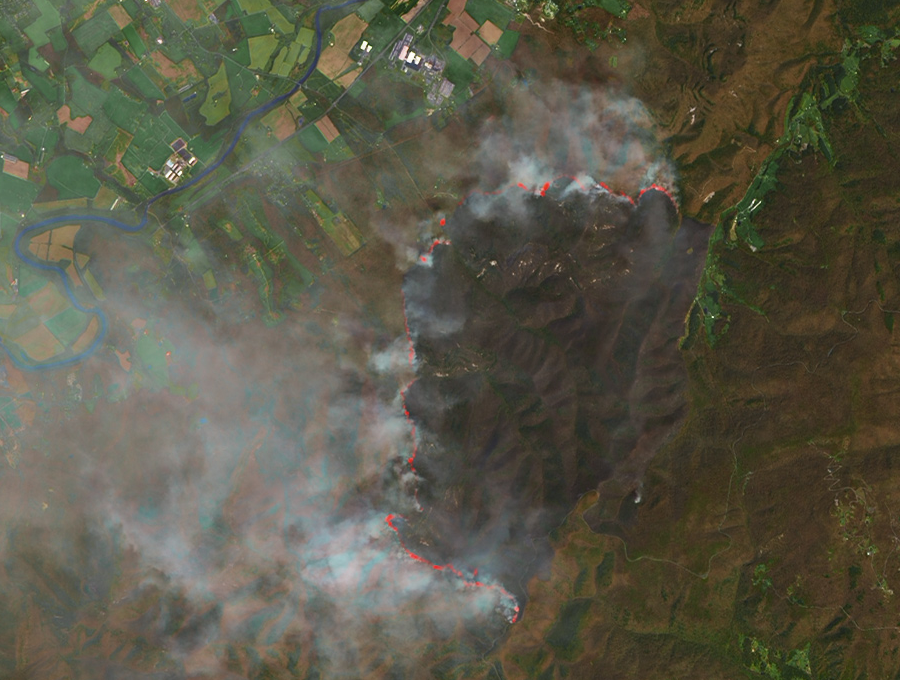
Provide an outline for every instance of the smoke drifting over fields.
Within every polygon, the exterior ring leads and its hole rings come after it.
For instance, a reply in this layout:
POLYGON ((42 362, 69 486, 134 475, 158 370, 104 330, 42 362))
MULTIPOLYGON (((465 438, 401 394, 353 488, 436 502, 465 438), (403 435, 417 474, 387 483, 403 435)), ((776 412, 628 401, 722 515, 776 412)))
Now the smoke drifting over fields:
MULTIPOLYGON (((526 580, 546 559, 546 536, 580 494, 613 475, 637 490, 646 461, 680 422, 684 373, 676 345, 705 253, 706 231, 680 219, 670 199, 660 191, 645 192, 636 205, 599 187, 594 180, 634 193, 671 173, 656 154, 639 104, 557 84, 513 92, 507 115, 484 123, 475 155, 460 162, 458 177, 475 169, 487 190, 522 183, 496 195, 473 195, 446 219, 447 243, 407 272, 402 286, 416 361, 410 368, 408 340, 363 320, 355 301, 333 311, 295 312, 274 329, 246 318, 253 292, 211 306, 173 298, 149 325, 136 322, 154 313, 135 304, 126 285, 111 287, 106 304, 118 333, 174 343, 170 376, 183 390, 147 388, 110 352, 56 379, 48 376, 40 389, 63 391, 29 399, 65 401, 64 387, 121 396, 39 413, 20 445, 21 458, 0 477, 5 525, 0 623, 0 677, 250 678, 429 677, 436 662, 478 671, 484 655, 508 624, 501 594, 409 558, 407 550, 513 592, 527 615, 526 580), (387 513, 403 514, 395 532, 384 520, 387 513), (553 179, 562 173, 578 176, 581 183, 553 179)), ((120 261, 150 257, 136 242, 115 252, 120 261)), ((97 256, 112 270, 118 258, 97 256)), ((10 369, 10 384, 24 380, 10 369)))

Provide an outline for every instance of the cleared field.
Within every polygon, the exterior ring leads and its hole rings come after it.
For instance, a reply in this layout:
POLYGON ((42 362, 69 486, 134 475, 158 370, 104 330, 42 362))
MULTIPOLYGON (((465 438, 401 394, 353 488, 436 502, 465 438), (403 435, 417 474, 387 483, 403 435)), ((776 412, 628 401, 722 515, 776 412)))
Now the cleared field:
POLYGON ((197 0, 177 0, 169 4, 171 8, 181 21, 186 22, 191 22, 197 25, 205 23, 207 14, 197 0))
POLYGON ((74 239, 81 226, 72 224, 35 235, 29 242, 29 250, 37 257, 43 260, 57 262, 61 260, 73 261, 74 255, 74 239))
POLYGON ((279 141, 286 139, 297 130, 294 118, 288 110, 286 105, 283 105, 270 112, 264 117, 260 121, 262 125, 268 127, 279 141))
POLYGON ((87 327, 81 335, 75 341, 71 346, 71 350, 74 354, 78 354, 87 349, 96 337, 99 330, 99 324, 98 317, 93 316, 89 322, 87 327))
POLYGON ((62 296, 55 285, 49 283, 27 298, 28 304, 33 312, 38 316, 44 318, 48 318, 56 315, 70 307, 68 300, 62 296))
POLYGON ((40 324, 13 339, 16 344, 21 347, 28 357, 35 361, 40 362, 46 361, 55 356, 63 352, 64 348, 50 331, 44 324, 40 324))
POLYGON ((191 59, 188 57, 177 63, 173 62, 160 51, 155 51, 150 55, 150 59, 156 72, 171 83, 178 87, 200 81, 202 78, 191 59))
POLYGON ((199 111, 209 126, 215 125, 229 115, 232 98, 227 75, 225 62, 223 61, 218 71, 208 81, 209 89, 205 100, 199 111))
POLYGON ((80 134, 84 134, 90 125, 93 119, 90 115, 78 117, 72 117, 71 111, 69 105, 63 105, 57 112, 57 119, 61 125, 67 125, 68 129, 72 130, 80 134))
POLYGON ((123 29, 133 21, 124 8, 120 5, 113 5, 108 8, 109 14, 120 29, 123 29))
POLYGON ((340 20, 332 29, 335 41, 334 45, 323 50, 317 68, 328 78, 332 80, 344 72, 354 61, 350 58, 349 53, 352 48, 360 39, 367 27, 367 23, 354 13, 340 20))
POLYGON ((501 29, 490 21, 486 21, 480 28, 478 32, 480 36, 487 44, 492 46, 496 44, 503 35, 503 30, 501 29))
POLYGON ((14 161, 4 161, 3 168, 4 173, 17 177, 24 180, 28 180, 30 165, 29 163, 20 158, 14 161))

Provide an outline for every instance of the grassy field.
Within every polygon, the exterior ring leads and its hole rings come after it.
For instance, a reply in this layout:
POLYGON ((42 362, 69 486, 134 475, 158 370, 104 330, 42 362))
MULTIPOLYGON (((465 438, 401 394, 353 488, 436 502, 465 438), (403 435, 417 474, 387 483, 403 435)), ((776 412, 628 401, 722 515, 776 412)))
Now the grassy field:
POLYGON ((152 99, 161 100, 165 99, 165 95, 144 70, 144 68, 152 69, 152 67, 146 66, 142 68, 141 66, 135 66, 130 69, 126 75, 127 80, 133 84, 145 99, 152 99))
POLYGON ((500 28, 505 29, 515 16, 515 10, 494 0, 468 0, 466 4, 466 12, 471 15, 476 22, 480 25, 489 20, 500 28))
MULTIPOLYGON (((24 33, 32 40, 35 48, 39 48, 51 41, 51 37, 48 35, 52 30, 60 27, 60 17, 59 12, 50 0, 33 0, 34 7, 40 12, 40 16, 36 18, 34 22, 24 28, 24 33)), ((56 44, 53 49, 57 49, 56 44)))
POLYGON ((0 172, 0 203, 5 211, 15 213, 23 213, 27 211, 40 191, 41 187, 35 183, 12 176, 4 172, 0 172))
POLYGON ((0 107, 8 114, 12 113, 16 107, 18 102, 17 98, 13 96, 9 88, 5 82, 0 82, 0 107))
POLYGON ((59 341, 65 348, 73 344, 84 331, 88 323, 89 319, 87 315, 72 307, 70 307, 47 320, 45 324, 50 331, 59 341))
POLYGON ((143 102, 135 100, 127 96, 118 88, 112 88, 103 104, 103 110, 115 125, 133 134, 139 127, 143 118, 149 109, 147 105, 143 102))
POLYGON ((298 133, 297 136, 305 148, 314 153, 320 153, 324 151, 328 148, 328 142, 318 129, 313 124, 298 133))
POLYGON ((255 37, 249 39, 249 52, 250 60, 249 67, 253 69, 264 70, 267 65, 271 55, 278 45, 279 40, 276 36, 269 34, 255 37))
POLYGON ((517 45, 519 39, 519 35, 518 31, 506 30, 497 42, 496 49, 503 58, 509 58, 517 45))
POLYGON ((100 184, 91 170, 85 166, 83 161, 78 156, 65 155, 54 158, 48 166, 46 171, 48 183, 57 188, 61 200, 80 197, 93 198, 99 190, 100 184))
POLYGON ((205 119, 207 125, 212 126, 224 119, 230 112, 232 95, 229 86, 225 61, 223 61, 217 73, 208 81, 209 89, 205 100, 200 109, 200 113, 205 119))
POLYGON ((119 28, 108 12, 103 10, 71 32, 75 41, 86 55, 91 55, 104 43, 114 35, 119 32, 119 28))
POLYGON ((73 116, 82 116, 86 114, 94 116, 104 113, 102 106, 108 96, 106 92, 91 83, 73 66, 66 70, 66 79, 68 83, 68 89, 71 96, 68 102, 73 116))
POLYGON ((23 69, 23 75, 30 84, 49 102, 54 105, 58 105, 61 101, 62 88, 55 81, 43 76, 35 70, 29 70, 23 69))
POLYGON ((380 0, 368 0, 360 6, 356 11, 357 15, 367 22, 371 22, 372 20, 385 5, 380 0))
POLYGON ((361 247, 363 239, 355 225, 341 213, 334 213, 322 200, 318 195, 309 189, 305 195, 307 205, 321 227, 345 256, 349 256, 361 247))
POLYGON ((225 63, 226 75, 231 87, 231 101, 233 109, 237 110, 250 105, 258 105, 274 96, 263 87, 259 87, 261 83, 257 81, 254 73, 226 59, 225 63), (253 94, 254 90, 258 90, 257 94, 253 94))
POLYGON ((139 58, 143 57, 147 52, 147 48, 140 35, 133 24, 130 25, 121 30, 126 39, 133 53, 139 58))
POLYGON ((248 37, 252 37, 269 34, 272 26, 271 21, 265 12, 258 12, 240 18, 240 23, 248 37))
POLYGON ((465 90, 471 83, 474 79, 474 70, 472 65, 469 61, 462 58, 459 54, 452 50, 448 50, 447 55, 447 64, 444 73, 445 77, 456 86, 457 90, 465 90))
POLYGON ((362 36, 373 46, 373 53, 376 53, 387 47, 393 38, 405 27, 405 23, 396 15, 387 11, 380 11, 372 20, 362 36))
POLYGON ((109 81, 117 77, 116 70, 122 63, 122 58, 118 51, 109 44, 102 44, 88 63, 88 67, 100 74, 109 81))

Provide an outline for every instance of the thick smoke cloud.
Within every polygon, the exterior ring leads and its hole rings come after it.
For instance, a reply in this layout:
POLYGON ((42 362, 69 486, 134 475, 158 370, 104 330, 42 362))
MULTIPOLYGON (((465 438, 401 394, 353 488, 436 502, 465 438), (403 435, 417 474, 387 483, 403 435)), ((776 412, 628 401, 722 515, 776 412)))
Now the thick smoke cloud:
POLYGON ((419 361, 418 378, 406 397, 426 454, 416 466, 423 478, 420 497, 431 513, 415 517, 406 531, 432 561, 490 565, 521 599, 527 596, 518 585, 548 556, 535 547, 562 518, 580 494, 615 475, 637 493, 644 466, 677 425, 685 406, 678 393, 686 375, 676 346, 703 261, 707 230, 691 223, 680 224, 673 202, 661 191, 647 191, 636 205, 597 186, 573 190, 571 180, 562 180, 539 196, 518 188, 467 202, 448 220, 446 230, 453 244, 436 247, 432 266, 411 269, 404 283, 407 311, 419 361), (447 332, 446 317, 459 329, 447 332))
MULTIPOLYGON (((2 676, 150 678, 428 677, 435 658, 476 666, 507 625, 499 590, 466 586, 465 580, 410 559, 406 549, 513 592, 524 605, 526 578, 545 558, 546 535, 578 494, 619 473, 637 489, 644 461, 675 427, 684 407, 677 392, 683 373, 675 344, 705 248, 704 230, 683 224, 667 197, 651 191, 636 206, 597 187, 595 180, 631 192, 671 176, 654 146, 647 116, 635 101, 560 84, 513 89, 504 115, 483 123, 474 156, 459 159, 455 177, 475 173, 485 191, 524 183, 494 196, 474 195, 447 218, 446 235, 451 241, 411 268, 402 284, 416 361, 410 366, 408 337, 391 337, 363 325, 351 304, 321 316, 298 313, 271 330, 252 317, 258 302, 251 291, 216 304, 172 297, 154 311, 134 296, 135 285, 109 285, 105 305, 115 328, 110 347, 143 337, 171 339, 175 345, 170 374, 183 392, 141 388, 136 369, 126 374, 112 349, 63 376, 47 376, 30 399, 64 399, 65 383, 88 397, 99 383, 106 395, 88 413, 77 399, 63 418, 36 416, 41 427, 22 436, 20 464, 3 472, 3 589, 0 640, 2 676), (576 175, 583 186, 562 179, 541 196, 540 187, 560 174, 576 175), (396 533, 384 520, 387 513, 401 514, 396 533), (160 319, 145 327, 134 321, 144 316, 160 319), (417 427, 414 443, 404 407, 417 427)), ((141 242, 121 240, 105 266, 152 259, 141 242)))

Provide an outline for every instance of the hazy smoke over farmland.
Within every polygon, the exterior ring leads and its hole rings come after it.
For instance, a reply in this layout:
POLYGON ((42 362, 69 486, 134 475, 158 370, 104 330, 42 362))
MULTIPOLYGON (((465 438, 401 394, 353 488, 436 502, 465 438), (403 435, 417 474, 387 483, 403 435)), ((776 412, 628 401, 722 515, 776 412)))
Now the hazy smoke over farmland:
MULTIPOLYGON (((467 586, 464 579, 410 558, 407 549, 436 564, 451 562, 469 578, 510 590, 527 613, 526 581, 547 556, 547 534, 581 492, 618 473, 637 486, 648 455, 670 434, 684 410, 677 391, 684 373, 675 346, 705 250, 705 232, 695 224, 681 225, 673 204, 660 192, 647 192, 637 206, 598 187, 598 181, 632 194, 653 182, 669 185, 671 172, 656 152, 646 114, 637 102, 581 88, 555 84, 513 89, 504 114, 481 124, 478 146, 452 170, 458 178, 475 172, 486 191, 522 183, 495 196, 474 195, 446 219, 449 240, 407 271, 402 283, 416 363, 410 366, 408 338, 364 317, 357 300, 318 303, 269 328, 260 322, 255 289, 213 302, 173 296, 152 310, 134 298, 135 285, 109 286, 105 307, 114 323, 109 349, 71 371, 45 376, 26 398, 35 402, 35 427, 23 435, 15 467, 4 468, 2 508, 10 528, 2 545, 4 580, 0 625, 1 676, 26 668, 24 677, 234 678, 429 677, 434 663, 483 671, 483 655, 506 628, 510 605, 496 589, 467 586), (119 358, 110 348, 143 339, 173 345, 168 374, 177 390, 150 385, 151 367, 119 358), (78 388, 83 397, 45 417, 38 406, 78 388), (395 531, 384 520, 388 513, 403 515, 395 531)), ((124 261, 150 262, 149 247, 121 238, 114 257, 98 258, 111 270, 124 261)))

